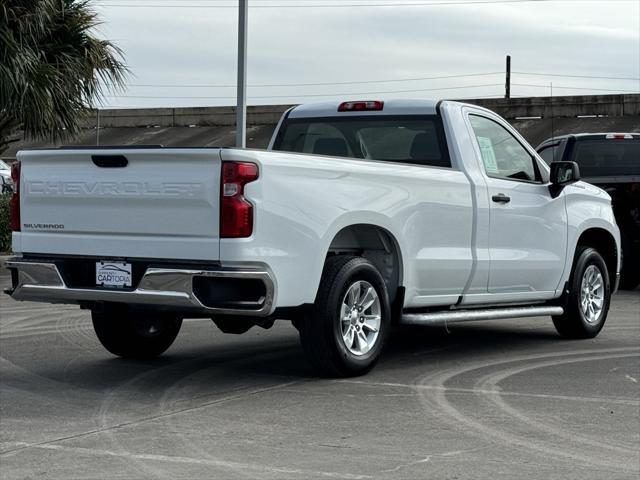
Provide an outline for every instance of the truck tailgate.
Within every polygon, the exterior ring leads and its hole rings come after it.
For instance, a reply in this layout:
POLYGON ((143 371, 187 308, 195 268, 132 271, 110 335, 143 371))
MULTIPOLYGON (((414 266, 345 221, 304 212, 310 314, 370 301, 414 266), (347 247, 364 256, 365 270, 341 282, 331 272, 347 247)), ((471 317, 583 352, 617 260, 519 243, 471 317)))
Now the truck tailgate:
POLYGON ((158 148, 124 149, 68 149, 20 152, 18 158, 21 162, 20 204, 21 216, 21 233, 14 238, 14 249, 24 253, 85 255, 98 257, 219 260, 219 203, 221 162, 219 149, 170 149, 158 148))

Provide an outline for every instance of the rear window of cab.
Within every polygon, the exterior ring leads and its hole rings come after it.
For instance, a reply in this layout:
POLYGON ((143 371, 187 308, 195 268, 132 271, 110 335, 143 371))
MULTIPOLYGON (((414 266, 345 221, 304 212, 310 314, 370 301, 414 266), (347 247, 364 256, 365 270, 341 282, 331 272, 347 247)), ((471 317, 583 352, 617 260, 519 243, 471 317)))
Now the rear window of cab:
POLYGON ((451 167, 440 116, 424 116, 408 115, 406 116, 362 116, 288 119, 283 122, 273 147, 274 150, 360 159, 407 163, 439 167, 451 167))
POLYGON ((591 139, 576 141, 572 160, 579 165, 581 176, 586 177, 611 176, 640 175, 640 139, 591 139))

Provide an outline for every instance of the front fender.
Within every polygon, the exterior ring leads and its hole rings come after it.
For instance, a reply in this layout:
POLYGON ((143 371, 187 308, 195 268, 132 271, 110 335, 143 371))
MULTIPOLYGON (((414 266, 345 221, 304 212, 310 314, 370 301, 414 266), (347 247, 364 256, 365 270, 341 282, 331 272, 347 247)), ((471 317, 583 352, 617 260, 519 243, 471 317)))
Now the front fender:
POLYGON ((593 229, 600 229, 609 233, 613 238, 616 244, 617 258, 616 273, 620 273, 621 265, 621 247, 620 232, 615 220, 611 204, 611 198, 601 189, 579 182, 578 184, 567 187, 563 193, 567 198, 566 209, 567 207, 568 228, 567 232, 568 238, 566 259, 564 273, 556 293, 561 294, 565 284, 569 280, 579 239, 587 231, 593 229))

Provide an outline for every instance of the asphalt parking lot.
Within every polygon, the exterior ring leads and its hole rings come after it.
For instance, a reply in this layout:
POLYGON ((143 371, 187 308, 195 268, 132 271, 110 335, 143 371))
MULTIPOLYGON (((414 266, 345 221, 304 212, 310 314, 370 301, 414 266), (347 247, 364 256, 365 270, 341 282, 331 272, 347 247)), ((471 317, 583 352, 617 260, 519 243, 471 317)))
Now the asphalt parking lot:
MULTIPOLYGON (((282 321, 269 331, 256 328, 241 336, 222 335, 208 320, 185 321, 179 339, 165 355, 156 361, 134 362, 111 357, 94 337, 89 314, 74 307, 15 302, 3 294, 0 299, 0 478, 120 479, 159 478, 299 479, 304 478, 367 479, 437 478, 442 479, 619 479, 640 477, 640 290, 617 294, 604 331, 593 341, 566 341, 558 338, 549 319, 523 319, 451 326, 448 332, 443 329, 406 329, 395 331, 380 363, 369 375, 355 379, 331 380, 315 378, 305 362, 294 327, 282 321)), ((8 285, 6 272, 0 273, 0 285, 8 285)))

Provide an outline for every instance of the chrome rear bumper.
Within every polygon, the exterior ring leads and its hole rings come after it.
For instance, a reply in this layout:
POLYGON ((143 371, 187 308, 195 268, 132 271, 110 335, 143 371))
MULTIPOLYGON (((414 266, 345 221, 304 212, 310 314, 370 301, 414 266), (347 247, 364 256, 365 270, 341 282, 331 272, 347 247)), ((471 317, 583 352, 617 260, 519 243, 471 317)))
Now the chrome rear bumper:
POLYGON ((9 269, 15 271, 14 287, 6 292, 16 300, 55 303, 76 303, 109 302, 149 306, 180 311, 195 311, 208 314, 227 314, 257 316, 268 316, 274 309, 275 286, 270 272, 262 268, 246 268, 213 270, 173 268, 147 268, 138 285, 134 290, 124 290, 97 288, 72 288, 66 285, 55 263, 11 259, 5 264, 9 269), (265 293, 258 301, 239 302, 231 307, 227 306, 223 308, 207 306, 194 292, 193 281, 197 277, 207 277, 260 280, 264 285, 265 293))

